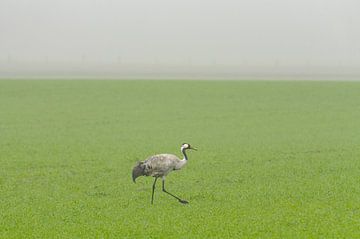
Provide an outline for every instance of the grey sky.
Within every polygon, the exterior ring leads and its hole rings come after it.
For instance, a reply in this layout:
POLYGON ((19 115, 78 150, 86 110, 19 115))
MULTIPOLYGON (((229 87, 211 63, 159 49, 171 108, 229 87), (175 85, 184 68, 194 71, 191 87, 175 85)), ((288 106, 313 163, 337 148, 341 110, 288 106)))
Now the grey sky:
POLYGON ((292 65, 302 64, 327 65, 343 64, 360 67, 360 1, 356 0, 241 0, 234 1, 218 0, 151 0, 0 0, 0 63, 10 58, 21 61, 78 61, 82 59, 105 63, 121 61, 127 63, 140 63, 183 64, 191 61, 192 64, 222 64, 227 65, 250 64, 272 64, 276 62, 292 65))

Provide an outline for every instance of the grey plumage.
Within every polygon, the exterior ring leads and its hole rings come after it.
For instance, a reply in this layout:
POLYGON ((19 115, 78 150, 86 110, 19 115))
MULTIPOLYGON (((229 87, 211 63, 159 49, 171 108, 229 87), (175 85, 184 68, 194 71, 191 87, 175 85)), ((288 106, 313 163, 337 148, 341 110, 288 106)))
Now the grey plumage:
POLYGON ((185 151, 189 149, 197 150, 188 144, 184 143, 181 147, 181 151, 184 155, 184 159, 179 159, 176 155, 170 154, 160 154, 151 156, 144 161, 139 161, 132 171, 132 178, 135 183, 137 177, 144 176, 150 176, 155 177, 155 182, 154 180, 152 195, 152 199, 151 203, 153 203, 153 199, 156 182, 159 177, 162 177, 162 181, 163 191, 176 198, 182 203, 189 203, 186 201, 181 199, 165 190, 165 178, 171 171, 180 169, 186 164, 188 159, 185 151))
POLYGON ((144 161, 137 162, 139 163, 134 167, 132 175, 133 176, 133 180, 135 183, 136 178, 140 176, 149 176, 158 177, 165 176, 170 172, 174 170, 179 169, 181 169, 176 167, 180 165, 181 165, 181 161, 177 156, 170 154, 160 154, 149 157, 144 161))

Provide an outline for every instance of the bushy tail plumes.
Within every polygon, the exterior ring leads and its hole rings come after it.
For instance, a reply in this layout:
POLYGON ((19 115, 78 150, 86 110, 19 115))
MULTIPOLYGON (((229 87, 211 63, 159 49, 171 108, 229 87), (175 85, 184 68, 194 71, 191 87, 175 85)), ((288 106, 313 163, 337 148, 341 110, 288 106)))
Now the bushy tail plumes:
POLYGON ((145 171, 145 165, 143 165, 143 162, 139 162, 133 169, 132 174, 132 178, 134 183, 136 183, 136 181, 135 181, 137 177, 145 175, 144 169, 145 171))

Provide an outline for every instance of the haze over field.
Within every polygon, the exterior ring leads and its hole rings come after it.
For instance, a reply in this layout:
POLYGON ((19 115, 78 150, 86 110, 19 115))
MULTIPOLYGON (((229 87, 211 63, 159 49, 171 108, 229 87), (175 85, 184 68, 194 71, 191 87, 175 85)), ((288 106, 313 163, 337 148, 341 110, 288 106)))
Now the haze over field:
POLYGON ((355 0, 317 0, 289 1, 285 0, 259 1, 246 0, 242 1, 192 1, 188 0, 176 1, 157 0, 153 1, 107 0, 100 1, 86 0, 55 0, 51 1, 41 0, 26 1, 0 0, 0 77, 40 76, 49 77, 83 76, 88 77, 151 77, 224 78, 277 76, 338 77, 357 77, 360 73, 360 17, 358 13, 360 2, 355 0))

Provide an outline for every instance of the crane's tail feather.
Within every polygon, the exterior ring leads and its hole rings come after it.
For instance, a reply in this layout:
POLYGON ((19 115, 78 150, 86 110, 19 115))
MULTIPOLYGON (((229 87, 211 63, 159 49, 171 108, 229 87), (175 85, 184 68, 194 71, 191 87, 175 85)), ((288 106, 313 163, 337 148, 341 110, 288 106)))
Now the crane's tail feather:
POLYGON ((133 168, 132 173, 132 178, 134 183, 136 183, 136 181, 135 181, 137 177, 145 175, 145 165, 143 165, 143 162, 138 162, 138 164, 133 168))

